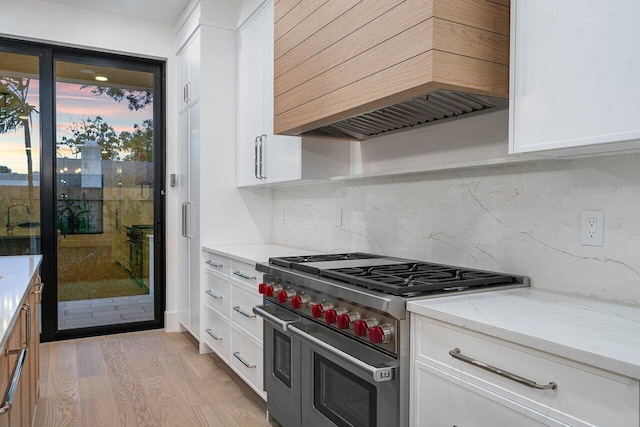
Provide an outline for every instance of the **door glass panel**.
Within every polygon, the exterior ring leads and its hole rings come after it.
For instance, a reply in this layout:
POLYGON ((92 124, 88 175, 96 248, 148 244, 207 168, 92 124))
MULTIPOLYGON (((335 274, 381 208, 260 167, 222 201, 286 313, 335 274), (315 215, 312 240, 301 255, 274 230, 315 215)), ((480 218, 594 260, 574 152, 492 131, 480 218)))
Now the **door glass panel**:
POLYGON ((274 329, 274 334, 273 338, 274 344, 274 350, 273 369, 274 375, 288 387, 291 388, 291 338, 279 331, 274 329))
POLYGON ((40 178, 39 73, 39 56, 0 52, 0 228, 0 255, 23 255, 40 253, 40 178))
POLYGON ((336 364, 314 352, 314 407, 338 426, 353 426, 376 427, 377 392, 376 387, 336 364))
POLYGON ((154 320, 153 263, 154 214, 153 187, 153 73, 56 60, 55 65, 56 168, 57 204, 58 329, 70 329, 154 320))

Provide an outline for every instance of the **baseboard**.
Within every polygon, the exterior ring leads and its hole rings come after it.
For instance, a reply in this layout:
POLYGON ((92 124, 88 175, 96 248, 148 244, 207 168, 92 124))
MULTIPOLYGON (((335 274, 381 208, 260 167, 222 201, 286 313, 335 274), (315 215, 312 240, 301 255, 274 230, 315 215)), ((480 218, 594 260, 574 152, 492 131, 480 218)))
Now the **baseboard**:
POLYGON ((165 328, 166 332, 183 332, 187 330, 181 325, 180 321, 180 317, 178 312, 169 312, 165 311, 165 328))

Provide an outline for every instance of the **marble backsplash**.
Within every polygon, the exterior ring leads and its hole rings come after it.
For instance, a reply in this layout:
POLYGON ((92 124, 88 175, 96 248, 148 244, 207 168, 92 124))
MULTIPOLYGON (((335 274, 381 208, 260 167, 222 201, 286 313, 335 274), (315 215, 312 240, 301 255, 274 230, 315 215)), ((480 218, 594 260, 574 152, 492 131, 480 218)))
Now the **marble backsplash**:
POLYGON ((273 222, 272 243, 328 252, 362 251, 512 273, 529 276, 533 287, 629 303, 640 304, 640 154, 632 154, 567 160, 542 160, 522 164, 308 185, 272 189, 273 222), (580 246, 580 214, 582 210, 604 210, 604 247, 580 246), (343 209, 342 226, 335 226, 335 208, 343 209))

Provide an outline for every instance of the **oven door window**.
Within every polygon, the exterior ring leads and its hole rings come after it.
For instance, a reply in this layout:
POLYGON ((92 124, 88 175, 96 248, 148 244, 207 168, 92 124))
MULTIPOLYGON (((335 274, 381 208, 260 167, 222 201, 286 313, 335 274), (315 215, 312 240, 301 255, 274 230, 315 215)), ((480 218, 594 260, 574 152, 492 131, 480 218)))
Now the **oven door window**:
POLYGON ((314 407, 335 424, 339 426, 352 426, 375 427, 377 406, 376 398, 377 394, 376 387, 355 375, 342 367, 316 353, 314 353, 314 407))
POLYGON ((290 337, 274 329, 273 340, 273 349, 274 347, 273 356, 273 374, 289 388, 291 388, 291 341, 290 337))

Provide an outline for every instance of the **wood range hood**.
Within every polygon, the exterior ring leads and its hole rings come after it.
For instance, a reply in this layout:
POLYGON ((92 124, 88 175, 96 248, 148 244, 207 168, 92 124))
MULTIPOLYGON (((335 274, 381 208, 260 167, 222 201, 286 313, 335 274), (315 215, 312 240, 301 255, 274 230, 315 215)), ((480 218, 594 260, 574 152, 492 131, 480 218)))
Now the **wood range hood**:
POLYGON ((297 135, 304 134, 360 139, 497 110, 508 107, 509 69, 509 0, 278 0, 275 5, 274 127, 275 134, 297 135))

